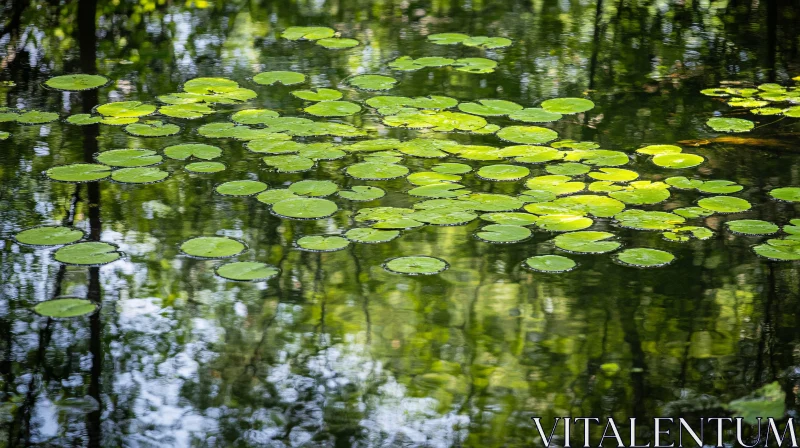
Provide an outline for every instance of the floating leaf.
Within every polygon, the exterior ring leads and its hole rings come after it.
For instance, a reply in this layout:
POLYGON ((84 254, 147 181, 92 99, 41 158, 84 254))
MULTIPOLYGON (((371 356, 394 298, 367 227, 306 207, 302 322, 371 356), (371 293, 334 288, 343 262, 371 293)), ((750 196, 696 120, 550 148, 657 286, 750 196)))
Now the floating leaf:
POLYGON ((681 153, 675 153, 673 154, 658 154, 653 157, 652 161, 655 165, 667 168, 676 169, 688 168, 696 166, 704 162, 704 158, 698 155, 681 153))
POLYGON ((501 243, 505 244, 510 243, 515 243, 529 238, 532 234, 531 230, 523 226, 496 224, 491 224, 482 228, 476 233, 476 237, 484 241, 492 243, 501 243))
POLYGON ((536 221, 536 225, 543 230, 554 232, 568 232, 586 229, 594 224, 592 219, 581 215, 565 214, 550 214, 548 215, 542 216, 536 221))
POLYGON ((555 237, 553 241, 556 247, 567 252, 583 254, 595 254, 611 252, 619 248, 622 244, 613 240, 614 234, 608 232, 592 231, 581 231, 562 234, 555 237))
POLYGON ((348 175, 354 178, 364 180, 384 180, 402 177, 408 174, 409 170, 407 167, 401 165, 366 162, 351 165, 345 170, 348 175))
POLYGON ((348 79, 347 83, 352 86, 364 90, 375 91, 390 90, 398 82, 395 78, 383 75, 358 75, 348 79))
POLYGON ((639 149, 635 152, 642 154, 654 155, 669 154, 676 154, 682 152, 682 148, 678 146, 672 145, 650 145, 639 149))
POLYGON ((682 217, 692 219, 690 218, 695 218, 706 217, 712 215, 713 211, 709 210, 699 207, 684 207, 673 210, 672 212, 682 217))
POLYGON ((524 203, 522 199, 501 194, 479 193, 476 193, 460 198, 468 202, 471 210, 475 210, 487 212, 512 211, 520 209, 524 203))
POLYGON ((214 112, 215 111, 205 104, 181 104, 177 105, 170 105, 159 107, 159 113, 163 115, 175 118, 190 119, 194 119, 199 118, 214 112))
POLYGON ((316 198, 303 198, 299 197, 281 200, 273 204, 272 213, 280 217, 300 220, 319 219, 329 217, 338 211, 338 206, 333 202, 329 200, 316 198))
POLYGON ((382 243, 390 241, 396 238, 400 235, 400 231, 396 230, 382 230, 370 228, 355 228, 348 230, 345 234, 346 238, 354 242, 372 244, 382 243))
POLYGON ((35 305, 33 309, 39 315, 50 318, 67 318, 83 316, 94 313, 98 308, 97 304, 89 300, 71 297, 62 298, 41 302, 35 305))
POLYGON ((45 83, 48 87, 59 90, 72 91, 82 91, 95 89, 106 85, 109 81, 109 79, 103 76, 98 75, 78 74, 71 75, 66 75, 58 76, 48 79, 45 83))
POLYGON ((461 42, 463 45, 471 47, 477 47, 487 49, 494 49, 507 47, 512 45, 512 41, 509 39, 500 37, 474 36, 466 39, 461 42))
POLYGON ((20 114, 16 119, 17 123, 32 125, 49 123, 58 120, 59 116, 57 113, 43 112, 34 110, 20 114))
POLYGON ((255 262, 233 262, 226 263, 218 267, 215 271, 218 276, 228 279, 238 281, 262 281, 267 280, 279 274, 280 270, 273 266, 265 263, 255 262))
POLYGON ((415 196, 433 198, 449 198, 461 196, 465 194, 469 194, 471 191, 466 189, 463 185, 456 183, 444 182, 442 183, 435 183, 417 187, 408 191, 408 195, 415 196))
POLYGON ((332 49, 346 49, 354 47, 359 45, 360 43, 358 40, 349 38, 338 38, 334 37, 332 38, 324 38, 316 41, 316 44, 325 48, 332 49))
POLYGON ((59 226, 41 226, 24 230, 14 236, 17 242, 28 245, 47 246, 54 246, 68 244, 76 242, 84 237, 84 232, 80 230, 69 227, 59 226))
POLYGON ((725 223, 729 230, 734 233, 746 235, 768 235, 776 233, 781 229, 778 226, 771 222, 760 220, 741 220, 729 221, 725 223))
POLYGON ((529 189, 539 191, 547 191, 559 196, 576 193, 584 189, 586 185, 582 182, 576 182, 572 181, 571 177, 563 175, 547 175, 543 176, 539 176, 528 179, 525 184, 529 189))
POLYGON ((5 140, 11 135, 11 134, 5 131, 0 131, 0 141, 5 140))
POLYGON ((708 120, 706 124, 714 130, 718 132, 746 132, 752 130, 756 125, 750 120, 735 118, 722 118, 716 117, 708 120))
POLYGON ((271 190, 267 190, 259 194, 256 198, 258 201, 266 204, 271 205, 285 199, 294 198, 299 197, 294 193, 287 189, 273 189, 271 190))
POLYGON ((322 101, 335 101, 342 98, 343 94, 337 90, 324 88, 318 88, 320 89, 308 90, 296 90, 291 92, 292 95, 304 100, 317 102, 322 101))
POLYGON ((143 123, 136 123, 130 124, 125 127, 125 130, 132 135, 142 137, 159 137, 175 135, 180 132, 180 127, 173 124, 166 124, 160 121, 147 121, 143 123))
POLYGON ((673 213, 657 211, 647 211, 635 209, 627 210, 615 215, 614 217, 618 224, 623 227, 640 230, 669 230, 685 222, 685 218, 673 213))
POLYGON ((674 261, 675 256, 669 252, 648 248, 631 248, 620 251, 614 255, 614 259, 624 265, 649 268, 654 267, 660 267, 665 266, 674 261))
POLYGON ((99 116, 93 116, 89 114, 75 114, 67 117, 66 121, 71 124, 76 125, 89 125, 101 123, 103 120, 103 118, 99 116))
POLYGON ((487 99, 477 100, 477 103, 462 103, 458 105, 459 110, 467 113, 484 116, 504 116, 517 111, 521 111, 523 107, 516 103, 510 101, 487 99))
POLYGON ((792 202, 800 202, 800 187, 783 187, 781 188, 777 188, 770 191, 769 195, 774 198, 781 201, 792 202))
POLYGON ((562 114, 545 110, 540 108, 527 108, 515 111, 508 114, 508 116, 511 120, 533 123, 548 122, 553 122, 563 118, 562 114))
POLYGON ((622 202, 614 198, 596 195, 575 195, 557 199, 552 203, 559 207, 564 207, 574 212, 580 212, 580 214, 589 214, 597 217, 606 218, 614 216, 624 210, 625 206, 622 202))
POLYGON ((306 78, 305 74, 289 71, 270 71, 264 72, 258 74, 253 77, 254 82, 261 85, 270 85, 281 84, 287 86, 299 84, 304 82, 306 78))
POLYGON ((523 166, 500 164, 485 166, 479 169, 476 174, 481 178, 492 181, 515 181, 524 178, 530 174, 530 170, 523 166))
POLYGON ((742 190, 743 187, 731 181, 723 180, 713 180, 704 182, 696 188, 697 190, 703 193, 716 194, 725 194, 734 193, 742 190))
POLYGON ((333 236, 317 235, 315 236, 306 236, 302 237, 296 241, 296 245, 301 249, 314 252, 332 252, 344 249, 351 243, 348 239, 338 236, 333 236))
POLYGON ((271 119, 280 116, 277 112, 267 109, 245 109, 247 110, 242 110, 235 113, 231 116, 231 120, 238 124, 251 125, 270 123, 271 119))
POLYGON ((240 180, 236 181, 229 181, 216 186, 215 191, 221 195, 234 196, 252 196, 262 192, 268 188, 267 184, 259 181, 247 180, 240 180))
POLYGON ((105 165, 79 163, 77 164, 59 166, 48 169, 45 173, 47 177, 53 180, 64 182, 73 182, 78 183, 95 181, 103 179, 107 177, 111 174, 111 168, 105 165))
POLYGON ((296 155, 286 155, 284 156, 278 156, 264 157, 262 160, 265 164, 275 169, 279 172, 289 173, 307 171, 315 166, 315 162, 311 159, 296 155))
POLYGON ((713 236, 713 232, 709 228, 694 226, 679 226, 681 227, 676 227, 669 231, 662 233, 662 237, 667 241, 680 242, 685 242, 694 238, 700 240, 705 240, 710 238, 713 236))
POLYGON ((209 173, 215 173, 220 172, 225 170, 226 168, 225 164, 218 162, 194 162, 186 165, 184 168, 187 171, 194 173, 200 173, 204 174, 209 173))
POLYGON ((778 261, 795 261, 800 260, 800 240, 786 238, 788 239, 768 239, 765 243, 753 247, 754 252, 759 255, 768 259, 778 261))
POLYGON ((495 212, 493 213, 486 213, 480 216, 481 219, 499 224, 521 226, 535 225, 539 217, 530 213, 516 212, 495 212))
POLYGON ((629 204, 638 205, 645 205, 661 203, 670 197, 670 193, 668 185, 662 182, 640 181, 630 183, 621 190, 608 193, 609 196, 613 198, 629 204))
POLYGON ((167 178, 169 173, 160 169, 152 167, 138 167, 134 168, 125 168, 118 170, 112 171, 111 175, 111 179, 117 182, 124 183, 133 183, 137 184, 152 183, 158 182, 167 178))
POLYGON ((175 145, 164 148, 164 153, 167 157, 178 160, 185 160, 191 158, 195 158, 205 160, 210 160, 220 157, 222 153, 222 149, 216 146, 196 143, 188 143, 184 144, 175 145))
POLYGON ((404 71, 413 71, 425 68, 449 66, 456 61, 453 59, 441 57, 424 57, 416 59, 407 56, 403 56, 389 63, 388 66, 393 69, 404 71))
POLYGON ((375 200, 384 197, 386 193, 383 189, 371 186, 354 186, 349 190, 343 190, 338 192, 339 196, 345 199, 353 201, 358 201, 362 202, 375 200))
POLYGON ((308 27, 294 26, 288 28, 282 33, 281 37, 285 38, 285 39, 294 41, 301 40, 318 40, 333 37, 335 33, 334 29, 326 27, 308 27))
POLYGON ((547 100, 541 104, 542 109, 549 112, 563 114, 574 114, 584 112, 592 109, 595 105, 592 101, 580 98, 557 98, 553 99, 547 100))
POLYGON ((470 36, 465 34, 459 33, 440 33, 428 35, 427 39, 435 44, 442 45, 452 45, 461 43, 466 40, 470 38, 470 36))
POLYGON ((308 113, 316 116, 327 117, 339 117, 352 115, 361 111, 361 107, 357 104, 345 101, 320 101, 304 109, 308 113))
POLYGON ((516 143, 527 144, 544 144, 556 139, 558 135, 555 131, 546 128, 534 126, 511 126, 503 128, 497 132, 497 136, 504 140, 516 143))
POLYGON ((413 185, 420 186, 446 182, 459 182, 462 178, 462 176, 453 174, 444 174, 430 171, 432 172, 419 172, 411 174, 405 179, 413 185))
POLYGON ((574 176, 588 173, 591 169, 591 167, 581 163, 571 162, 567 162, 563 163, 553 164, 545 166, 545 169, 549 174, 560 175, 574 176))
POLYGON ((461 58, 452 63, 456 70, 469 73, 482 74, 494 72, 498 62, 484 58, 461 58))
POLYGON ((735 415, 741 416, 744 422, 750 425, 758 425, 760 426, 762 419, 779 420, 783 418, 786 411, 786 394, 783 390, 779 382, 775 381, 759 389, 747 397, 732 401, 727 405, 735 415))
POLYGON ((588 173, 588 177, 602 181, 625 182, 636 180, 639 176, 637 172, 630 170, 615 168, 600 168, 599 170, 588 173))
POLYGON ((187 255, 199 258, 205 258, 212 259, 233 257, 244 251, 246 247, 243 243, 233 238, 213 236, 214 237, 196 237, 188 240, 181 244, 180 250, 187 255))
POLYGON ((101 265, 113 262, 120 258, 121 255, 116 246, 102 242, 80 242, 61 247, 53 255, 55 260, 62 263, 78 265, 101 265))
POLYGON ((472 167, 466 164, 458 163, 440 163, 431 167, 431 170, 438 173, 443 174, 459 175, 468 173, 472 171, 472 167))
POLYGON ((544 255, 527 258, 522 265, 532 270, 545 273, 562 273, 570 271, 577 267, 577 263, 571 259, 563 256, 555 255, 544 255))
POLYGON ((121 102, 117 102, 104 104, 97 107, 97 112, 105 116, 120 118, 136 118, 148 115, 154 113, 156 110, 156 106, 136 101, 123 101, 121 102))
POLYGON ((751 209, 751 204, 747 201, 740 198, 725 196, 716 196, 700 199, 697 203, 698 206, 719 213, 734 213, 741 212, 751 209))
POLYGON ((162 161, 162 156, 151 150, 141 149, 119 149, 101 152, 94 157, 99 163, 116 167, 143 167, 157 164, 162 161))
POLYGON ((321 197, 328 196, 336 192, 340 188, 337 184, 331 181, 323 180, 325 181, 315 180, 305 180, 293 183, 288 188, 289 190, 298 195, 314 197, 321 197))
POLYGON ((390 272, 394 273, 412 275, 434 275, 442 272, 448 268, 447 262, 438 258, 427 256, 405 256, 386 260, 383 265, 384 269, 390 272))

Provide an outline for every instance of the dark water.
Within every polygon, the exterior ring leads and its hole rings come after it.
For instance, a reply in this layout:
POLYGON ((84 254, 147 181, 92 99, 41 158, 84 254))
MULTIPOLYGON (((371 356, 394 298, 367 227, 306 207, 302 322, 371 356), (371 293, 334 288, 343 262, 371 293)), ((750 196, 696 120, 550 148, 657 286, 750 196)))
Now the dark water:
MULTIPOLYGON (((631 152, 642 145, 700 141, 691 151, 708 159, 696 172, 702 179, 731 179, 746 187, 737 195, 755 204, 746 214, 710 216, 704 223, 716 231, 714 239, 681 244, 664 241, 658 233, 627 231, 598 219, 592 229, 610 229, 628 245, 661 248, 679 257, 672 266, 643 271, 613 264, 608 255, 577 255, 578 270, 558 275, 535 274, 519 267, 526 257, 554 252, 544 231, 521 244, 491 245, 472 238, 479 225, 411 229, 392 242, 323 254, 298 251, 291 244, 300 235, 347 231, 360 204, 338 200, 341 211, 329 220, 302 222, 277 219, 259 201, 215 195, 213 185, 232 179, 257 178, 274 186, 306 178, 358 184, 340 172, 353 158, 323 163, 309 173, 279 175, 268 171, 235 140, 205 140, 194 132, 201 123, 227 118, 229 109, 207 120, 181 122, 181 135, 157 139, 134 138, 115 126, 72 126, 59 122, 38 126, 0 123, 12 136, 0 144, 0 446, 531 446, 536 436, 529 417, 564 415, 650 418, 717 407, 777 379, 787 393, 788 413, 795 413, 800 362, 800 274, 797 263, 768 262, 750 251, 762 238, 731 235, 721 225, 728 219, 757 218, 783 224, 798 216, 798 206, 768 200, 767 189, 800 184, 798 120, 763 117, 746 141, 704 141, 718 136, 703 125, 717 111, 732 113, 725 103, 697 93, 722 81, 790 83, 800 72, 798 2, 499 1, 177 2, 79 2, 6 1, 0 10, 0 81, 14 81, 14 87, 0 87, 0 106, 75 114, 113 100, 153 100, 197 76, 225 76, 260 93, 247 107, 268 107, 287 115, 298 114, 303 102, 288 95, 291 88, 256 86, 248 78, 263 70, 294 70, 307 74, 313 87, 337 87, 350 74, 388 72, 384 63, 400 56, 485 56, 500 62, 496 74, 474 75, 447 69, 390 73, 401 81, 391 95, 448 95, 460 100, 501 97, 532 107, 547 98, 588 95, 597 105, 590 113, 565 118, 552 126, 564 138, 597 142, 604 148, 631 152), (189 140, 222 145, 228 170, 212 176, 190 176, 179 161, 166 161, 169 180, 144 187, 106 182, 77 185, 49 181, 40 174, 50 166, 82 161, 99 150, 127 147, 158 149, 189 140), (65 267, 51 259, 52 250, 19 246, 11 237, 23 228, 70 222, 94 238, 119 244, 127 258, 99 268, 65 267), (190 237, 216 234, 241 238, 251 249, 238 259, 268 262, 282 268, 280 277, 261 283, 228 282, 213 275, 218 263, 180 256, 177 245, 190 237), (364 43, 354 49, 333 52, 307 43, 278 40, 277 33, 291 25, 327 25, 364 43), (101 312, 90 317, 54 321, 33 314, 34 304, 65 294, 102 302, 101 312), (380 266, 389 257, 420 253, 445 258, 452 267, 436 277, 411 277, 388 274, 380 266), (437 31, 510 37, 515 45, 496 51, 430 45, 424 36, 437 31), (69 94, 45 89, 40 84, 53 75, 96 71, 116 81, 96 91, 69 94)), ((349 120, 377 135, 410 139, 414 133, 387 128, 370 111, 349 120)), ((667 175, 639 157, 629 167, 656 181, 667 175)), ((668 204, 649 210, 691 205, 698 194, 676 191, 668 204)), ((499 145, 496 137, 454 135, 464 143, 499 145)), ((518 193, 521 185, 482 185, 483 191, 518 193)), ((376 183, 391 192, 409 188, 403 179, 376 183)), ((381 204, 407 206, 407 197, 389 193, 381 204)), ((415 158, 406 162, 413 172, 429 167, 433 161, 415 158)), ((371 95, 345 88, 347 98, 358 101, 371 95)))

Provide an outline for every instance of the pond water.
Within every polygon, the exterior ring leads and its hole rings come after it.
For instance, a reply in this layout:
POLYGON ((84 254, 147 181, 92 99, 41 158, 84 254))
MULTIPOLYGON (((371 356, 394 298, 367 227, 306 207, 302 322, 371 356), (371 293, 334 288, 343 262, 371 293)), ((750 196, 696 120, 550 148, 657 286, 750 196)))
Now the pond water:
POLYGON ((538 438, 530 417, 573 415, 647 419, 662 415, 724 414, 723 405, 778 380, 790 415, 797 410, 800 358, 800 254, 797 191, 774 189, 800 186, 799 121, 789 110, 800 69, 797 3, 727 1, 474 1, 156 2, 44 2, 4 1, 0 48, 0 118, 0 206, 0 438, 5 446, 531 446, 538 438), (83 239, 82 246, 46 247, 26 244, 22 230, 44 225, 68 227, 54 243, 83 239), (101 87, 73 93, 44 85, 52 77, 79 73, 105 76, 101 87), (95 303, 76 302, 78 317, 50 318, 33 312, 37 303, 72 296, 95 303), (100 180, 76 184, 53 166, 100 162, 114 166, 78 174, 100 180), (756 125, 750 132, 719 133, 706 124, 713 117, 745 119, 756 125), (274 70, 301 73, 270 86, 254 75, 274 70), (380 91, 360 88, 358 74, 381 74, 397 80, 378 78, 380 91), (249 128, 226 129, 233 113, 248 109, 274 110, 233 116, 249 128), (345 236, 323 242, 331 252, 308 251, 321 241, 304 236, 345 236), (507 38, 489 41, 437 35, 441 32, 507 38), (140 101, 121 110, 96 107, 118 101, 140 101), (383 95, 406 97, 382 105, 368 99, 383 95), (730 99, 748 95, 756 103, 730 106, 730 99), (556 98, 589 99, 562 104, 542 102, 556 98), (122 148, 152 150, 96 156, 122 148), (155 164, 152 168, 123 172, 126 166, 155 164), (776 106, 773 116, 749 110, 776 106), (471 104, 482 98, 515 102, 471 104), (164 148, 187 143, 213 145, 201 147, 164 148), (178 126, 153 128, 151 119, 178 126), (231 281, 241 275, 269 280, 231 281), (406 256, 436 257, 403 262, 406 256))

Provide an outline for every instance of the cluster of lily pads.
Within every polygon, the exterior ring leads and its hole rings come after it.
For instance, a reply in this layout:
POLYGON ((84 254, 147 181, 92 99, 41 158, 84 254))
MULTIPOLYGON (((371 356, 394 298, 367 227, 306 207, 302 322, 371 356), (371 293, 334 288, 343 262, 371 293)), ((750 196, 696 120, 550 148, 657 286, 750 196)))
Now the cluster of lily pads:
MULTIPOLYGON (((755 115, 766 116, 779 116, 795 118, 800 118, 800 91, 795 87, 785 87, 775 83, 769 83, 761 84, 755 87, 744 87, 724 82, 720 87, 705 89, 700 92, 705 95, 725 99, 729 106, 746 110, 755 115)), ((755 123, 749 119, 725 117, 713 117, 707 121, 707 125, 718 132, 747 132, 755 128, 755 123)), ((800 82, 800 75, 792 80, 800 82)))
MULTIPOLYGON (((101 104, 90 114, 71 115, 64 120, 68 124, 122 126, 131 136, 156 138, 180 134, 184 129, 166 119, 191 120, 225 112, 230 114, 227 120, 206 122, 195 130, 201 138, 239 140, 271 173, 305 173, 326 162, 349 158, 343 173, 355 180, 379 184, 355 185, 347 189, 328 179, 308 179, 272 188, 266 182, 237 178, 214 186, 216 195, 248 198, 265 205, 276 218, 291 220, 321 220, 338 213, 340 201, 370 204, 353 214, 357 226, 341 233, 303 236, 293 242, 298 250, 321 252, 341 251, 352 244, 381 244, 399 238, 404 231, 425 226, 462 226, 477 220, 486 223, 473 234, 478 241, 494 244, 520 243, 533 237, 534 229, 554 235, 548 245, 567 255, 551 254, 528 257, 522 266, 537 272, 567 272, 578 266, 567 254, 607 254, 621 266, 662 267, 676 260, 671 252, 647 247, 625 247, 612 232, 589 230, 598 220, 610 220, 619 228, 659 232, 665 240, 677 243, 710 238, 714 233, 700 221, 714 214, 743 213, 751 208, 750 202, 732 195, 744 188, 731 180, 700 180, 686 172, 706 160, 675 145, 648 145, 630 153, 600 148, 598 144, 564 139, 544 124, 591 110, 595 104, 587 98, 552 98, 534 107, 506 100, 488 99, 464 101, 444 96, 409 97, 375 94, 362 102, 342 100, 347 87, 368 91, 384 91, 393 88, 399 81, 388 75, 368 74, 346 78, 341 87, 297 88, 288 93, 305 102, 304 117, 283 116, 275 110, 245 107, 259 93, 227 78, 196 78, 185 82, 180 91, 157 96, 157 105, 133 100, 101 104), (368 131, 346 122, 328 121, 371 111, 385 126, 420 130, 415 139, 374 138, 368 131), (379 182, 402 178, 407 180, 409 207, 382 206, 379 202, 387 193, 379 182), (646 159, 661 169, 680 171, 662 181, 641 180, 638 172, 625 168, 634 159, 646 159), (667 210, 648 210, 636 207, 664 204, 676 190, 694 191, 701 195, 694 205, 667 210), (504 146, 463 144, 442 136, 454 132, 496 137, 504 146), (495 182, 521 186, 514 194, 485 193, 467 186, 482 182, 495 182), (413 172, 403 162, 408 158, 430 160, 427 169, 413 172), (309 137, 336 137, 336 141, 311 141, 309 137), (232 113, 219 108, 237 106, 232 113)), ((166 159, 187 161, 183 169, 195 175, 226 171, 221 147, 201 142, 185 142, 160 149, 109 148, 95 155, 95 162, 50 167, 44 175, 53 181, 79 183, 106 180, 130 185, 165 181, 171 174, 158 166, 166 159)), ((59 246, 52 255, 57 262, 95 267, 123 257, 115 244, 86 240, 82 230, 60 226, 43 226, 25 230, 16 235, 18 243, 36 246, 59 246)), ((800 260, 800 219, 781 226, 767 221, 743 219, 725 222, 730 233, 746 235, 783 235, 754 246, 754 253, 772 260, 800 260)), ((183 255, 203 259, 223 259, 237 256, 247 250, 245 242, 222 236, 197 236, 180 245, 183 255)), ((388 259, 382 266, 389 272, 411 275, 432 275, 449 268, 446 261, 426 254, 388 259)), ((229 262, 216 267, 217 276, 231 280, 262 281, 280 274, 278 268, 261 262, 229 262)), ((764 84, 754 91, 709 89, 705 94, 755 96, 749 107, 762 107, 760 101, 791 101, 796 91, 764 84)), ((498 48, 512 44, 507 39, 449 33, 427 36, 435 44, 498 48)), ((51 89, 78 91, 104 86, 110 81, 103 76, 78 74, 53 77, 45 83, 51 89)), ((257 74, 250 80, 258 86, 298 86, 308 81, 304 74, 291 71, 270 71, 257 74)), ((335 38, 332 28, 292 27, 282 35, 289 40, 309 40, 328 47, 335 38)), ((58 120, 58 113, 0 110, 0 121, 39 124, 58 120)), ((449 65, 461 71, 460 59, 437 58, 397 59, 388 66, 400 70, 449 65)), ((800 187, 781 187, 768 192, 777 201, 800 202, 800 187)), ((64 314, 89 309, 81 303, 64 302, 64 314)))

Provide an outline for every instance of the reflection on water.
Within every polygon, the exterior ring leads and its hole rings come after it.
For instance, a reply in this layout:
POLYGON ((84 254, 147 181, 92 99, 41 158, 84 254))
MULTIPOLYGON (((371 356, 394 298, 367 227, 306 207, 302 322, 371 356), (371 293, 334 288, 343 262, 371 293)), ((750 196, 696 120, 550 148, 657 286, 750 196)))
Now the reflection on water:
MULTIPOLYGON (((535 441, 530 416, 581 415, 643 418, 719 406, 779 377, 788 392, 797 380, 798 264, 766 262, 749 250, 759 239, 732 235, 722 230, 725 215, 708 219, 716 238, 682 245, 666 242, 656 233, 625 231, 599 219, 594 228, 616 232, 626 244, 668 249, 679 258, 672 267, 637 271, 611 263, 607 256, 576 256, 580 269, 561 275, 534 274, 519 267, 525 257, 552 252, 544 231, 521 245, 490 245, 472 238, 477 222, 464 227, 424 227, 386 244, 354 245, 344 251, 321 254, 296 251, 291 243, 301 235, 337 232, 352 227, 352 202, 332 219, 309 222, 276 219, 261 203, 211 194, 214 185, 237 177, 259 179, 273 186, 306 178, 330 179, 346 187, 354 182, 341 173, 348 161, 327 162, 310 173, 277 176, 258 168, 239 142, 223 141, 225 174, 189 176, 176 161, 165 162, 169 181, 141 187, 106 182, 74 185, 45 181, 39 173, 53 165, 89 160, 97 150, 126 147, 153 149, 199 139, 192 121, 179 136, 153 140, 132 137, 113 126, 72 127, 58 122, 40 126, 0 126, 13 134, 0 145, 0 437, 6 446, 527 446, 535 441), (72 222, 96 240, 118 243, 126 259, 98 268, 66 267, 51 260, 51 250, 19 246, 11 236, 28 226, 72 222), (251 247, 242 259, 267 262, 282 268, 281 277, 262 283, 226 282, 212 273, 217 263, 179 256, 177 245, 190 237, 215 234, 241 238, 251 247), (101 301, 102 312, 90 318, 50 321, 29 311, 37 303, 63 294, 101 301), (451 269, 433 278, 391 275, 379 267, 387 257, 420 253, 448 259, 451 269)), ((149 101, 195 76, 225 76, 254 89, 247 79, 262 70, 294 70, 308 74, 313 87, 336 86, 351 73, 380 73, 386 62, 401 56, 471 56, 470 50, 429 45, 425 34, 453 31, 513 38, 514 46, 485 54, 500 61, 496 74, 476 76, 447 69, 403 73, 393 95, 442 94, 460 99, 503 98, 533 106, 550 97, 589 94, 598 106, 583 119, 569 117, 555 125, 563 138, 596 141, 604 148, 631 151, 641 145, 703 139, 713 135, 702 124, 725 105, 696 93, 723 80, 785 83, 800 72, 795 21, 800 8, 796 3, 675 1, 333 2, 113 2, 85 0, 63 4, 9 0, 1 4, 0 80, 16 84, 0 88, 0 106, 81 114, 104 102, 131 99, 149 101), (360 40, 364 45, 341 52, 276 39, 276 32, 291 25, 326 25, 360 40), (99 91, 71 94, 42 89, 41 82, 56 74, 95 71, 118 82, 99 91)), ((766 201, 766 189, 800 184, 796 152, 797 121, 783 120, 749 133, 753 141, 703 144, 694 151, 707 159, 699 174, 744 184, 741 196, 757 205, 744 216, 782 223, 798 216, 798 206, 766 201)), ((302 104, 283 88, 256 88, 260 97, 250 104, 296 115, 302 104)), ((410 139, 412 132, 384 128, 372 114, 352 118, 382 136, 410 139)), ((638 158, 632 167, 652 179, 664 174, 638 158)), ((697 196, 677 192, 669 206, 691 205, 697 196)), ((492 137, 459 135, 459 142, 493 144, 492 137)), ((401 180, 376 183, 391 191, 407 190, 407 182, 401 180)), ((413 172, 431 166, 432 160, 407 160, 413 172)), ((407 197, 389 194, 384 203, 403 207, 407 197)), ((492 193, 513 193, 514 185, 493 185, 492 193)), ((490 191, 486 183, 468 186, 490 191)))

